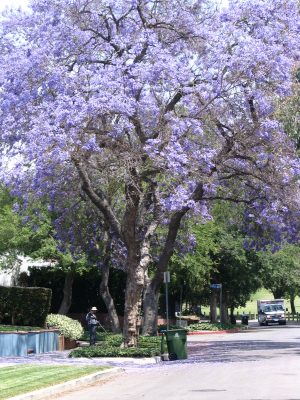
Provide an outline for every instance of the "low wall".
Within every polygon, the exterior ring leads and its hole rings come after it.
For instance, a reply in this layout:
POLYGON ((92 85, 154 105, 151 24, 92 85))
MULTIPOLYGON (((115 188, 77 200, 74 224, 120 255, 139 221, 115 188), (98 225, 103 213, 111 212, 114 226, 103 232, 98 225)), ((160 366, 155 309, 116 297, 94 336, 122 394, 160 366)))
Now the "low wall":
POLYGON ((0 357, 7 356, 26 356, 31 353, 45 353, 58 350, 58 338, 59 334, 57 330, 43 330, 39 331, 34 331, 26 332, 24 331, 0 332, 0 357))

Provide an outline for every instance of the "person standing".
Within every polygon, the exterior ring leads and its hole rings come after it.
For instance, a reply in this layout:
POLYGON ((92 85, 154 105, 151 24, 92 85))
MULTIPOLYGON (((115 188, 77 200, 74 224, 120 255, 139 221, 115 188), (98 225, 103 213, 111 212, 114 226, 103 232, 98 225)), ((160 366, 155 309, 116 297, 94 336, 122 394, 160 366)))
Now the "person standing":
POLYGON ((90 345, 95 345, 96 343, 96 334, 97 326, 101 324, 99 322, 97 319, 96 315, 97 309, 96 307, 92 307, 86 316, 86 321, 88 326, 90 342, 90 345))

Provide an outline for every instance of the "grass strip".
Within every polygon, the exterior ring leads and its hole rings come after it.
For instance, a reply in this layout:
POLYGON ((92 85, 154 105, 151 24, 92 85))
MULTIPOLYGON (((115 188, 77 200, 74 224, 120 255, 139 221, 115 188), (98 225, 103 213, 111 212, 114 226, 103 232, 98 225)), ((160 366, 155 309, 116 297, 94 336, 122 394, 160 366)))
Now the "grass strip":
POLYGON ((88 366, 69 366, 65 365, 61 366, 33 365, 17 365, 19 366, 6 367, 0 368, 0 400, 2 400, 21 394, 57 384, 106 369, 110 367, 88 366))

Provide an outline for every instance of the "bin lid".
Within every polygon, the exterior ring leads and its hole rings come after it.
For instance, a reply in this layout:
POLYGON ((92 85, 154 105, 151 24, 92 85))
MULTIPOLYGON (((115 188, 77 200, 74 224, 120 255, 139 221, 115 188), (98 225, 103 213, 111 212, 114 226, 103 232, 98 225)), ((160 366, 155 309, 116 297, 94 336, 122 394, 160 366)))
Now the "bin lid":
POLYGON ((182 329, 178 329, 174 330, 169 330, 165 332, 167 338, 173 337, 174 338, 186 338, 187 332, 186 330, 182 329))

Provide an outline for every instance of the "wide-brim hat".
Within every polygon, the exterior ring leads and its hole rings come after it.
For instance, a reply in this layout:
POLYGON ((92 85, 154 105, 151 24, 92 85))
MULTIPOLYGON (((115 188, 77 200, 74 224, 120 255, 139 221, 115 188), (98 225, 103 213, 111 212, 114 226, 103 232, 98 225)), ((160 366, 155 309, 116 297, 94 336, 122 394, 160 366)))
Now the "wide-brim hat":
POLYGON ((92 306, 91 311, 98 311, 97 307, 93 307, 92 306))

